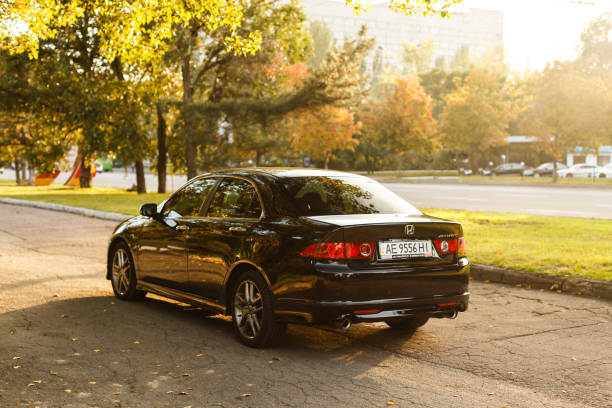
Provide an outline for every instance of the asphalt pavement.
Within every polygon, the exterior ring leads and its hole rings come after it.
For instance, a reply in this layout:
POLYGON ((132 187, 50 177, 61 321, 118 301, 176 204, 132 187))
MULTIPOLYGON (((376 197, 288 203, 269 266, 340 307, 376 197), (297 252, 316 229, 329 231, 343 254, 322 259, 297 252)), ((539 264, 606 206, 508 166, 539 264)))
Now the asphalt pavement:
POLYGON ((443 208, 518 213, 553 216, 563 216, 606 219, 612 219, 612 189, 584 187, 557 187, 530 185, 480 185, 476 184, 396 183, 387 183, 386 186, 418 208, 443 208))
POLYGON ((282 346, 261 350, 246 348, 235 338, 229 319, 221 316, 206 317, 201 310, 149 296, 140 302, 122 302, 113 297, 109 282, 104 279, 107 240, 116 223, 33 208, 0 205, 0 407, 226 407, 243 406, 380 407, 392 405, 402 407, 609 407, 612 395, 611 303, 568 295, 472 281, 470 309, 455 320, 434 319, 410 337, 387 329, 384 324, 354 325, 348 332, 330 328, 291 325, 282 346))

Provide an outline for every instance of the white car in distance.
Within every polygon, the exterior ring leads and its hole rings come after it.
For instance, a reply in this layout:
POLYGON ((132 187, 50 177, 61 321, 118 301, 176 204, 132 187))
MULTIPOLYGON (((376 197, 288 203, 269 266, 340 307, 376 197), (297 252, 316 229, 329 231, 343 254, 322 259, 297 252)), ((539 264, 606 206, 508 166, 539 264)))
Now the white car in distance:
POLYGON ((600 171, 599 176, 601 178, 612 178, 612 163, 607 164, 607 165, 600 167, 600 171))
POLYGON ((606 172, 605 168, 594 165, 588 164, 582 164, 577 164, 565 169, 558 171, 559 177, 564 178, 570 178, 574 177, 583 178, 598 178, 612 177, 612 168, 606 172))

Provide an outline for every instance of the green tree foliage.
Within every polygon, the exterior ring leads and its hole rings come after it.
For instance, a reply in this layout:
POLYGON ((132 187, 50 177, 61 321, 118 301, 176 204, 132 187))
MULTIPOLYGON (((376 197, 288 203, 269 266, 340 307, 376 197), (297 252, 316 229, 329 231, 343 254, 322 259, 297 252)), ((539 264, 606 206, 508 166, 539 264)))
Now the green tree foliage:
MULTIPOLYGON (((236 142, 242 150, 255 153, 255 163, 259 164, 263 155, 269 153, 281 155, 287 158, 291 142, 303 130, 296 130, 293 125, 299 122, 296 118, 312 113, 318 112, 317 121, 323 126, 332 118, 342 117, 343 128, 349 123, 344 115, 322 114, 324 106, 353 107, 364 98, 366 92, 361 85, 362 80, 360 67, 365 56, 371 49, 374 40, 365 38, 365 29, 356 39, 346 40, 342 46, 333 46, 322 63, 315 70, 308 70, 306 65, 300 63, 284 68, 285 82, 276 93, 265 95, 259 99, 249 98, 223 100, 217 104, 202 105, 196 108, 206 110, 219 110, 232 119, 236 127, 236 142), (287 120, 286 116, 294 112, 293 120, 287 120)), ((346 131, 338 134, 344 136, 346 131)))
POLYGON ((0 161, 5 164, 12 163, 17 167, 28 168, 31 182, 36 173, 43 173, 52 172, 69 147, 70 139, 65 136, 68 131, 63 125, 60 114, 55 113, 55 109, 48 109, 56 103, 48 98, 46 90, 46 84, 42 78, 46 67, 38 61, 31 61, 24 55, 10 55, 6 52, 0 50, 0 161))

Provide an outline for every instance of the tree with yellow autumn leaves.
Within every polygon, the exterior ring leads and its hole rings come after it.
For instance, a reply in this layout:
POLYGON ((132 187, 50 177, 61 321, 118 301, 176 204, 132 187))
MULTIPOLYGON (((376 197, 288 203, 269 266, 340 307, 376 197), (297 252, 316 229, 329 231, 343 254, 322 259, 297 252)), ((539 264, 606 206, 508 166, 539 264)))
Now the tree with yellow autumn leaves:
POLYGON ((415 78, 409 77, 397 77, 394 83, 388 85, 380 92, 381 98, 368 100, 360 113, 359 118, 363 124, 359 137, 359 151, 364 157, 368 171, 372 171, 378 168, 389 156, 409 151, 419 153, 434 152, 439 146, 435 131, 436 125, 432 115, 432 100, 415 78))

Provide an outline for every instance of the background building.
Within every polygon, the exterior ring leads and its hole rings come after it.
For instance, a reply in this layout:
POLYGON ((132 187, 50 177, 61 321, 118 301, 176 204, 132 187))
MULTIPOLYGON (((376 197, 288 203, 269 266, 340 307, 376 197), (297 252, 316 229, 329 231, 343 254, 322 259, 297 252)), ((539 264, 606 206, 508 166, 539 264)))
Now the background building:
POLYGON ((599 147, 597 150, 578 147, 567 153, 567 165, 570 166, 577 164, 584 164, 582 163, 593 165, 604 166, 612 162, 612 146, 604 146, 599 147))
POLYGON ((356 16, 352 9, 343 1, 325 0, 302 0, 302 6, 310 21, 324 21, 333 33, 336 40, 341 42, 347 37, 354 37, 362 25, 368 26, 368 35, 376 39, 376 47, 382 47, 385 63, 395 66, 399 66, 403 40, 417 45, 432 39, 437 47, 434 59, 443 57, 450 63, 462 45, 469 48, 471 55, 480 56, 487 50, 491 51, 503 46, 503 12, 479 9, 471 9, 466 12, 454 12, 450 19, 435 17, 407 16, 391 11, 386 4, 372 5, 369 11, 356 16))

